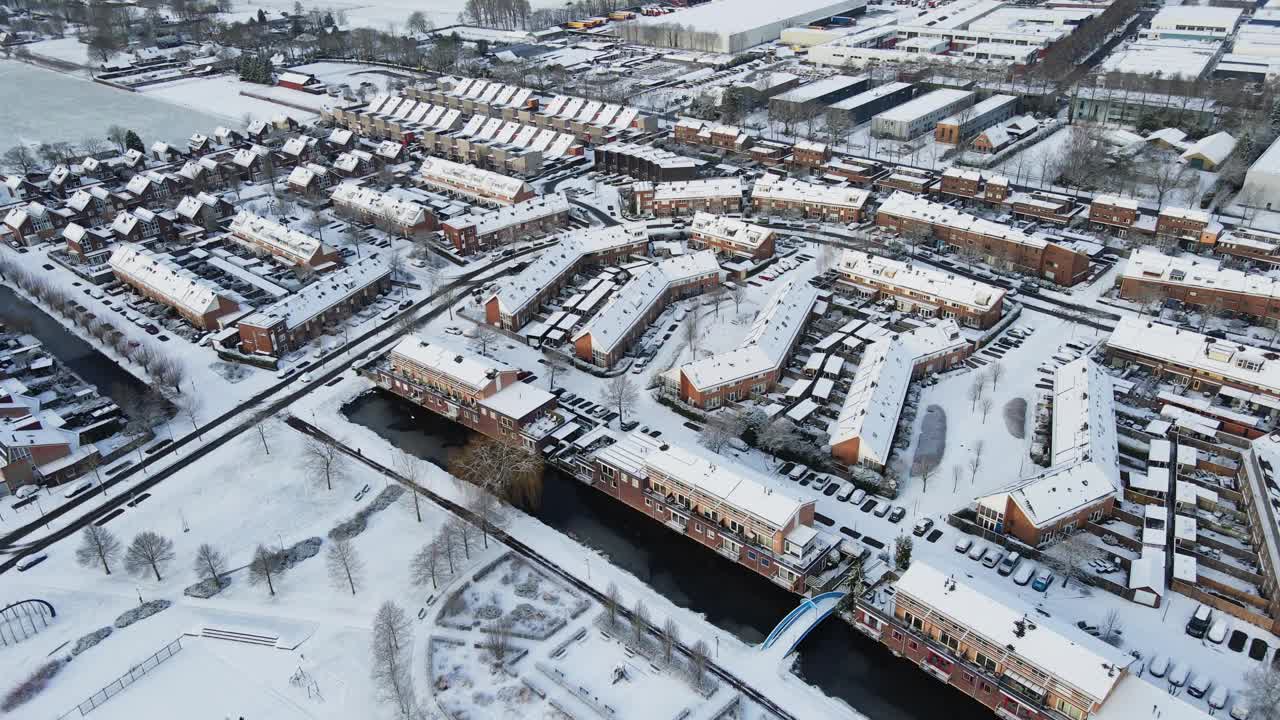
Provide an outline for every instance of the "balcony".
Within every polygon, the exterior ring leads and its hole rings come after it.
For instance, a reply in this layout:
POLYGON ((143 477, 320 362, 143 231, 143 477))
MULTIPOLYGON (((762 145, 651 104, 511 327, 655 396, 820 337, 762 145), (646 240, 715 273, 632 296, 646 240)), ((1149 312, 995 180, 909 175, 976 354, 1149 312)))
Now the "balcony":
POLYGON ((716 548, 717 552, 725 557, 737 562, 739 560, 741 552, 741 548, 732 548, 722 544, 716 548))

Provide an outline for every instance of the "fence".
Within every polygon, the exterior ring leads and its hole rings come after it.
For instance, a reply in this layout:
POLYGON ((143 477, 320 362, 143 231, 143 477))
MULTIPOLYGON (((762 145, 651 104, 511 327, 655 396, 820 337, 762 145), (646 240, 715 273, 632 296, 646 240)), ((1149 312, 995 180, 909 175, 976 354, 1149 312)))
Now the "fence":
POLYGON ((78 712, 80 717, 83 717, 122 691, 137 680, 153 670, 162 663, 177 654, 183 648, 180 636, 166 646, 133 667, 129 671, 98 691, 69 711, 59 716, 57 720, 71 717, 78 712))

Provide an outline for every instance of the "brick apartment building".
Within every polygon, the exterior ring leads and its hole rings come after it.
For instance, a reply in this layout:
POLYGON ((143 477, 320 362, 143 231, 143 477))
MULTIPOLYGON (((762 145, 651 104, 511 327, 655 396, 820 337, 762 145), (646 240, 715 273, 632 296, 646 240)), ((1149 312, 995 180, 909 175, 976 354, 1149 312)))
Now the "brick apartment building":
POLYGON ((1161 209, 1156 221, 1155 233, 1157 238, 1186 249, 1195 249, 1201 244, 1212 245, 1222 230, 1222 226, 1206 211, 1184 208, 1166 207, 1161 209))
POLYGON ((861 187, 869 188, 880 178, 891 172, 881 163, 873 160, 841 157, 830 160, 822 169, 823 174, 841 178, 861 187))
POLYGON ((1237 227, 1221 233, 1213 246, 1215 252, 1243 261, 1251 265, 1267 269, 1274 269, 1280 267, 1280 233, 1254 228, 1237 227))
POLYGON ((382 363, 366 371, 377 384, 439 415, 492 438, 519 443, 531 449, 534 441, 523 434, 526 428, 556 407, 556 396, 521 380, 527 373, 499 361, 451 348, 417 335, 408 335, 396 344, 382 363))
POLYGON ((566 237, 556 246, 546 250, 516 275, 499 283, 497 288, 485 301, 485 320, 488 324, 511 331, 517 331, 530 321, 547 300, 559 294, 580 271, 591 266, 617 264, 632 257, 649 255, 649 239, 644 225, 639 222, 617 226, 576 231, 566 237))
POLYGON ((1068 225, 1081 210, 1070 196, 1038 191, 1016 192, 1007 197, 1006 203, 1014 215, 1027 219, 1047 222, 1062 226, 1068 225))
POLYGON ((751 208, 756 215, 784 214, 825 220, 830 222, 849 223, 859 222, 869 196, 867 190, 814 184, 766 172, 753 186, 751 194, 751 208))
MULTIPOLYGON (((895 592, 880 606, 859 600, 855 613, 855 627, 935 678, 983 704, 1003 720, 1080 720, 1097 715, 1122 682, 1141 690, 1148 683, 1127 676, 1134 658, 1057 620, 1029 613, 1025 603, 985 580, 961 576, 938 569, 925 560, 914 560, 894 586, 895 592)), ((1150 697, 1167 699, 1167 694, 1151 685, 1141 699, 1125 707, 1153 708, 1150 697)), ((1123 711, 1108 717, 1126 717, 1123 711)))
POLYGON ((694 179, 701 163, 691 158, 649 145, 641 145, 619 141, 615 141, 598 147, 594 150, 597 167, 607 173, 622 174, 641 180, 656 182, 668 182, 694 179))
POLYGON ((466 255, 519 241, 543 236, 567 227, 570 219, 570 205, 567 198, 561 192, 535 197, 513 205, 500 207, 481 214, 468 214, 449 219, 442 224, 443 233, 459 254, 466 255))
POLYGON ((689 227, 690 236, 689 243, 692 247, 710 249, 721 255, 759 260, 771 257, 774 253, 775 233, 772 229, 732 218, 700 212, 693 217, 689 227))
POLYGON ((792 149, 791 164, 798 166, 812 168, 818 168, 823 166, 832 159, 832 150, 827 144, 806 140, 802 140, 795 143, 792 149))
POLYGON ((1154 233, 1155 227, 1154 220, 1142 214, 1136 198, 1127 198, 1111 195, 1096 195, 1090 204, 1088 218, 1091 228, 1121 237, 1128 237, 1131 233, 1146 235, 1154 233))
POLYGON ((819 291, 807 283, 790 280, 781 283, 757 317, 743 342, 737 348, 686 363, 678 368, 678 395, 683 402, 705 410, 763 395, 774 390, 812 316, 819 298, 819 291))
POLYGON ((196 276, 170 261, 167 257, 153 253, 133 244, 120 244, 115 248, 109 261, 112 271, 119 281, 133 288, 145 296, 172 309, 198 329, 209 331, 220 328, 219 319, 238 310, 238 304, 220 288, 196 276))
POLYGON ((110 230, 104 227, 95 227, 87 228, 75 223, 70 223, 63 230, 62 235, 66 243, 68 255, 78 264, 89 266, 99 265, 108 262, 112 247, 116 244, 116 238, 110 230))
POLYGON ((280 258, 290 264, 318 272, 333 270, 341 265, 342 257, 338 250, 330 247, 311 235, 295 230, 273 220, 259 216, 245 209, 237 214, 228 227, 230 234, 227 238, 251 249, 280 258))
POLYGON ((715 124, 692 118, 681 118, 674 127, 673 134, 675 141, 684 144, 717 148, 737 152, 745 152, 751 145, 751 139, 743 129, 735 125, 715 124))
POLYGON ((642 216, 671 217, 689 216, 699 212, 722 214, 738 213, 742 211, 744 186, 740 177, 712 178, 664 183, 636 182, 632 189, 635 211, 642 216))
POLYGON ((986 128, 1011 118, 1017 111, 1019 98, 1015 96, 996 94, 938 122, 935 128, 935 140, 940 143, 956 145, 978 133, 986 128))
POLYGON ((1038 235, 1031 235, 1006 225, 983 219, 907 193, 898 192, 893 195, 881 205, 876 214, 876 223, 900 233, 926 230, 959 253, 974 253, 990 265, 1033 275, 1064 286, 1076 285, 1087 277, 1089 270, 1089 258, 1087 254, 1070 246, 1058 244, 1038 235))
POLYGON ((1272 324, 1280 320, 1280 283, 1264 274, 1222 268, 1218 260, 1203 256, 1170 256, 1148 246, 1134 250, 1124 267, 1120 282, 1120 296, 1125 299, 1145 304, 1164 299, 1174 299, 1191 308, 1248 316, 1260 324, 1272 324))
POLYGON ((420 203, 386 192, 348 182, 337 185, 330 194, 334 207, 342 214, 372 223, 389 232, 408 238, 414 238, 425 232, 434 231, 438 226, 436 215, 420 203))
POLYGON ((660 313, 673 302, 704 293, 721 282, 720 269, 713 252, 705 250, 664 260, 642 269, 622 288, 572 337, 576 354, 580 359, 608 369, 617 363, 660 313))
POLYGON ((940 181, 937 174, 929 170, 906 167, 898 167, 878 179, 875 183, 875 187, 883 192, 890 192, 898 190, 918 195, 932 193, 940 181))
POLYGON ((966 205, 979 204, 990 206, 1002 206, 1010 195, 1008 178, 1003 176, 987 176, 977 171, 950 167, 943 171, 940 178, 939 193, 943 195, 962 199, 966 205))
POLYGON ((494 205, 512 205, 531 198, 536 194, 530 185, 522 180, 484 169, 435 157, 430 157, 424 160, 417 179, 426 187, 466 198, 476 203, 494 205))
POLYGON ((616 442, 594 452, 591 457, 591 485, 637 511, 727 557, 794 593, 805 593, 807 580, 827 570, 835 539, 814 527, 814 501, 803 502, 771 489, 766 482, 744 467, 731 467, 725 463, 715 463, 691 451, 635 431, 618 437, 616 442))
POLYGON ((1280 400, 1280 362, 1268 358, 1269 351, 1237 342, 1219 341, 1203 334, 1142 318, 1124 317, 1119 321, 1106 342, 1106 357, 1113 367, 1138 366, 1158 378, 1166 379, 1176 385, 1198 393, 1218 393, 1224 391, 1239 395, 1236 390, 1280 400))
POLYGON ((836 268, 843 286, 865 298, 876 299, 891 298, 898 310, 917 313, 925 317, 951 318, 963 326, 985 329, 993 326, 1002 318, 1004 290, 981 282, 921 265, 881 257, 855 250, 845 250, 836 268))
POLYGON ((248 315, 237 323, 242 353, 279 358, 326 334, 334 326, 374 302, 391 287, 391 271, 379 257, 367 256, 323 276, 293 293, 248 315))
POLYGON ((77 433, 46 426, 39 418, 29 417, 2 424, 0 428, 0 479, 11 493, 28 484, 56 485, 79 474, 91 462, 99 458, 99 451, 93 445, 81 445, 77 433))
POLYGON ((976 504, 977 524, 993 533, 1012 535, 1033 548, 1052 542, 1075 530, 1084 528, 1089 522, 1097 522, 1113 514, 1117 492, 1096 470, 1091 463, 1072 463, 1047 469, 1033 477, 977 499, 976 504))

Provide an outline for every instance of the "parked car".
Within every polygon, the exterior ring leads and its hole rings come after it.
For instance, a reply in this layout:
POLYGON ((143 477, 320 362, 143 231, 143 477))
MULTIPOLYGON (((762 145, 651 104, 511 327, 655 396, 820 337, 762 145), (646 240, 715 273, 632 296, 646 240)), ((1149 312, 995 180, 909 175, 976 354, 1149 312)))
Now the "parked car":
POLYGON ((1042 569, 1036 576, 1032 584, 1033 591, 1042 592, 1046 591, 1051 585, 1055 579, 1055 574, 1051 571, 1047 569, 1042 569))
POLYGON ((982 561, 983 565, 988 568, 994 568, 1004 559, 1004 553, 1002 550, 992 549, 992 551, 988 552, 982 561))
POLYGON ((975 543, 972 548, 968 552, 968 557, 972 560, 978 561, 982 559, 987 550, 987 546, 982 543, 975 543))
POLYGON ((849 501, 856 489, 851 485, 846 487, 837 494, 836 498, 838 501, 845 502, 849 501))
POLYGON ((25 499, 35 494, 39 491, 40 487, 34 484, 21 485, 15 493, 15 496, 20 499, 25 499))
POLYGON ((1229 715, 1234 720, 1248 720, 1249 714, 1249 708, 1247 704, 1242 701, 1238 701, 1232 705, 1229 715))
POLYGON ((1035 565, 1031 563, 1024 563, 1013 576, 1014 582, 1020 586, 1025 586, 1030 582, 1036 571, 1035 565))
POLYGON ((855 505, 861 505, 866 498, 866 491, 862 489, 858 488, 853 490, 853 494, 848 498, 848 502, 855 505))
POLYGON ((1180 663, 1175 663, 1170 670, 1168 674, 1168 679, 1171 685, 1177 687, 1181 687, 1185 685, 1188 679, 1189 669, 1187 665, 1180 663))
POLYGON ((1206 636, 1209 641, 1215 644, 1222 644, 1226 637, 1228 627, 1225 619, 1220 617, 1213 622, 1206 636))
POLYGON ((1168 657, 1164 655, 1158 654, 1153 656, 1147 667, 1148 672, 1155 677, 1161 678, 1168 674, 1170 662, 1168 657))
POLYGON ((24 572, 29 569, 39 564, 47 559, 47 554, 42 553, 38 554, 25 556, 14 565, 20 572, 24 572))
POLYGON ((1224 688, 1218 685, 1210 695, 1208 701, 1208 705, 1215 710, 1219 710, 1225 708, 1228 698, 1228 691, 1224 688))
POLYGON ((1200 604, 1193 613, 1186 626, 1185 630, 1187 634, 1195 638, 1203 638, 1206 634, 1212 622, 1213 616, 1212 609, 1207 606, 1200 604))
POLYGON ((1196 698, 1202 698, 1206 695, 1213 684, 1211 679, 1206 673, 1198 672, 1193 674, 1187 687, 1187 693, 1196 698))
POLYGON ((72 498, 92 488, 93 484, 92 480, 84 480, 75 484, 64 493, 64 498, 72 498))
POLYGON ((892 506, 889 504, 882 501, 877 504, 877 505, 873 512, 874 516, 882 518, 885 517, 889 512, 892 506))
POLYGON ((927 518, 917 521, 913 529, 913 534, 918 537, 922 537, 932 529, 934 525, 934 520, 927 518))
POLYGON ((899 506, 894 506, 888 517, 890 522, 896 523, 902 520, 906 513, 905 507, 899 506))
POLYGON ((1001 560, 998 569, 998 574, 1002 576, 1008 576, 1016 570, 1021 561, 1021 557, 1019 553, 1015 551, 1010 553, 1001 560))
POLYGON ((1100 630, 1097 626, 1086 621, 1082 620, 1076 623, 1077 628, 1086 633, 1097 638, 1100 634, 1100 630))
POLYGON ((966 536, 964 536, 957 540, 954 546, 955 553, 967 553, 973 545, 973 538, 966 536))

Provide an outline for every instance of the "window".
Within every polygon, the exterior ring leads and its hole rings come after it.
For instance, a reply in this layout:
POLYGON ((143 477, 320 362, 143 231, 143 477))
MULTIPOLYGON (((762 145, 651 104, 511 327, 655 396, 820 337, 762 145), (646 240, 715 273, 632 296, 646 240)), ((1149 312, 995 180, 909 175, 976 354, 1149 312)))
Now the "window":
POLYGON ((644 501, 645 506, 648 507, 652 507, 652 500, 647 498, 644 501))
POLYGON ((909 641, 908 645, 910 649, 914 650, 918 650, 918 645, 916 641, 912 640, 913 641, 909 641))
POLYGON ((902 641, 903 637, 900 631, 894 630, 892 633, 893 638, 898 641, 902 641))
POLYGON ((1075 706, 1058 697, 1055 703, 1056 709, 1067 715, 1075 720, 1083 720, 1085 713, 1075 706))
POLYGON ((771 565, 771 561, 766 557, 761 556, 761 567, 768 567, 771 565))

